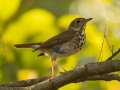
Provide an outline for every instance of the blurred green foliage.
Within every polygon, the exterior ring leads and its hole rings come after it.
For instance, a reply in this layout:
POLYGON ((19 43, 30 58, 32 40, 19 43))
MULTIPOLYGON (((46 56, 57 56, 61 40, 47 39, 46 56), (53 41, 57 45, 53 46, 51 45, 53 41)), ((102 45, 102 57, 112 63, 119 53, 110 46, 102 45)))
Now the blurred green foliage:
MULTIPOLYGON (((69 57, 65 58, 61 58, 61 59, 62 60, 58 61, 61 66, 68 70, 72 69, 77 65, 82 65, 89 62, 94 62, 100 60, 98 61, 103 61, 112 54, 112 50, 113 51, 120 47, 120 9, 119 11, 120 5, 120 1, 118 0, 51 0, 0 0, 0 82, 2 83, 19 80, 34 78, 45 76, 49 75, 50 69, 51 67, 49 57, 38 57, 36 56, 40 53, 37 52, 33 53, 31 49, 18 49, 14 48, 14 44, 18 43, 37 42, 42 42, 55 35, 67 29, 68 26, 71 21, 72 20, 76 17, 90 17, 95 18, 87 25, 86 30, 86 34, 87 38, 85 47, 78 53, 69 57), (103 46, 102 48, 102 44, 103 42, 103 46)), ((95 81, 93 82, 86 82, 74 84, 70 84, 63 87, 59 90, 68 90, 66 89, 75 90, 115 90, 119 90, 120 86, 119 85, 120 83, 116 81, 104 82, 106 81, 95 81)))

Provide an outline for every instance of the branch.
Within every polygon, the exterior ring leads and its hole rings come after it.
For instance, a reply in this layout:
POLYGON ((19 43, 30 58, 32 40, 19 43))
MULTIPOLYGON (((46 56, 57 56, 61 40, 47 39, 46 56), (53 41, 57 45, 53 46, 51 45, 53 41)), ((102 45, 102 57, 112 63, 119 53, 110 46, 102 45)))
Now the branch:
POLYGON ((82 79, 79 79, 76 81, 74 83, 86 81, 90 81, 97 80, 102 80, 107 81, 116 80, 120 81, 120 76, 116 74, 104 74, 102 75, 98 75, 92 76, 85 78, 84 77, 82 81, 82 79))
MULTIPOLYGON (((46 77, 41 79, 34 79, 23 81, 19 81, 7 84, 1 85, 0 86, 0 90, 12 90, 10 89, 15 90, 56 90, 61 87, 67 84, 71 83, 87 81, 90 80, 88 81, 95 80, 103 80, 107 81, 112 80, 116 80, 120 81, 120 76, 119 76, 115 74, 110 74, 110 73, 118 71, 120 71, 120 60, 107 60, 109 61, 101 62, 89 63, 83 66, 79 66, 73 70, 66 72, 63 74, 54 78, 55 79, 50 80, 46 77)), ((109 57, 111 59, 119 53, 120 51, 119 49, 119 52, 118 51, 114 53, 113 55, 113 56, 109 57), (116 55, 115 53, 116 53, 117 53, 116 55)))

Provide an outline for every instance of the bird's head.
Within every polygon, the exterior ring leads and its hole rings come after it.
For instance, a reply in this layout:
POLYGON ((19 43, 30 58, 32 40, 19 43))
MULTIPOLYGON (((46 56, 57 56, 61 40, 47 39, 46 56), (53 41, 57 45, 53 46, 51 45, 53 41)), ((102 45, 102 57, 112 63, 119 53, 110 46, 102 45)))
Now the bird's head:
POLYGON ((85 27, 87 22, 93 19, 91 18, 86 19, 84 18, 77 18, 75 19, 71 22, 71 23, 69 27, 70 28, 77 31, 80 30, 80 29, 85 27))

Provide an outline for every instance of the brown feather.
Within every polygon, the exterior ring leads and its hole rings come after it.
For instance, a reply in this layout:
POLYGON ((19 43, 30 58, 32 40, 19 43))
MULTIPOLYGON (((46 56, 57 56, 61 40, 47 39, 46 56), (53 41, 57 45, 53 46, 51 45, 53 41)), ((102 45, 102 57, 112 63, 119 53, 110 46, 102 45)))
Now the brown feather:
POLYGON ((15 44, 14 46, 17 48, 31 48, 35 45, 41 45, 41 43, 28 43, 24 44, 15 44))
POLYGON ((43 49, 47 48, 45 49, 50 48, 51 48, 55 46, 55 45, 59 45, 64 43, 67 42, 73 38, 75 34, 73 34, 77 32, 72 30, 68 30, 64 32, 57 35, 58 36, 54 36, 54 37, 49 39, 45 42, 41 44, 40 48, 45 48, 43 49))

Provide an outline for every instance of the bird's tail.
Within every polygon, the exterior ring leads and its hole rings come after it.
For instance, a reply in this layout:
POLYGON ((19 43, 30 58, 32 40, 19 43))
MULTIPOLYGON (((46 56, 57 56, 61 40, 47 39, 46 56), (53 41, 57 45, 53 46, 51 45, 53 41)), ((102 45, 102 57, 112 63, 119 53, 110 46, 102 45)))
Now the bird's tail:
POLYGON ((24 44, 15 44, 14 46, 17 48, 31 48, 36 49, 40 47, 41 43, 28 43, 24 44))
MULTIPOLYGON (((41 45, 41 43, 28 43, 24 44, 15 44, 14 46, 17 48, 30 48, 34 49, 33 52, 39 49, 41 45)), ((45 54, 42 52, 37 56, 43 56, 45 54)))

